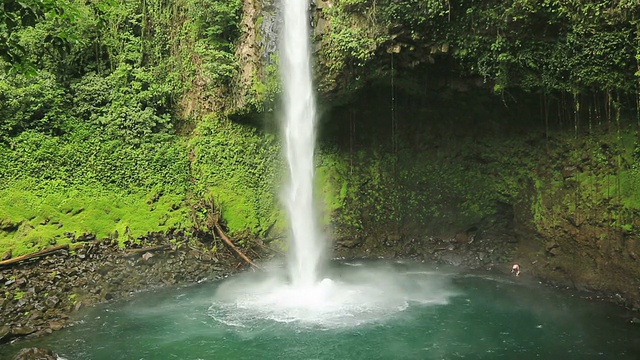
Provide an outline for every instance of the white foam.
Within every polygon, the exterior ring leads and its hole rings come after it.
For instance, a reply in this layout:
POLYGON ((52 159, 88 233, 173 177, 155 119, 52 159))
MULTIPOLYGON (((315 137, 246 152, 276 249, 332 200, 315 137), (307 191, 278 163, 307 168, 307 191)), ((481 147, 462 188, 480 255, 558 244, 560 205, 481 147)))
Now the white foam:
POLYGON ((379 267, 363 266, 358 268, 348 267, 345 272, 334 274, 334 279, 326 278, 316 284, 305 286, 294 286, 281 274, 275 273, 265 278, 252 273, 229 279, 218 288, 214 298, 214 303, 209 309, 209 315, 216 320, 227 325, 237 327, 250 327, 265 320, 281 323, 295 323, 299 326, 309 326, 327 328, 357 326, 374 322, 381 322, 413 306, 446 305, 450 297, 457 294, 450 283, 450 277, 435 273, 429 274, 400 272, 390 267, 379 267))

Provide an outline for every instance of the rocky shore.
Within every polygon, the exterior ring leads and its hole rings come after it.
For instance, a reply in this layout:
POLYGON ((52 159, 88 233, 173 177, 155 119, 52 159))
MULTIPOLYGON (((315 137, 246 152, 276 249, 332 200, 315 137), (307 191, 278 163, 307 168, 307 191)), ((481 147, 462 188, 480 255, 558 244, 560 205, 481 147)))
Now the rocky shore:
POLYGON ((72 244, 71 250, 61 250, 43 257, 27 260, 0 268, 0 344, 26 337, 32 337, 51 333, 70 324, 70 315, 81 308, 111 300, 123 299, 138 291, 170 285, 195 283, 207 279, 219 279, 241 269, 245 265, 226 250, 215 252, 209 250, 205 244, 191 241, 183 234, 154 234, 146 237, 139 242, 129 243, 123 248, 114 239, 72 244))
MULTIPOLYGON (((246 264, 232 255, 226 248, 216 252, 210 250, 210 244, 189 240, 184 234, 148 235, 138 243, 127 243, 123 249, 116 240, 108 239, 74 244, 71 250, 61 250, 53 254, 0 268, 0 343, 49 334, 71 324, 73 313, 81 308, 109 301, 124 299, 138 291, 167 286, 219 279, 244 268, 246 264)), ((376 236, 338 239, 335 244, 333 255, 338 258, 401 258, 456 266, 473 271, 488 271, 508 274, 512 263, 518 256, 518 242, 512 232, 472 230, 445 237, 426 236, 419 239, 393 233, 376 236)), ((616 295, 580 289, 579 295, 588 298, 612 301, 622 306, 628 305, 616 295)), ((526 280, 544 281, 537 273, 528 271, 531 265, 524 263, 522 277, 526 280)), ((576 287, 568 287, 560 283, 549 282, 548 285, 564 290, 576 291, 576 287)), ((31 359, 36 350, 24 348, 24 355, 15 359, 31 359)), ((640 323, 632 312, 628 321, 640 323)))

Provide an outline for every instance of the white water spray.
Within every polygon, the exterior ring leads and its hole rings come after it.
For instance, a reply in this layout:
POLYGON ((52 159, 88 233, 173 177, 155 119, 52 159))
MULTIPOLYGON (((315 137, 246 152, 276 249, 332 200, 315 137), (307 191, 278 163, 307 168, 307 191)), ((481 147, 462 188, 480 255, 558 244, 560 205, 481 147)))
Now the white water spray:
POLYGON ((316 110, 311 76, 310 59, 310 38, 308 8, 309 3, 305 0, 283 0, 284 16, 284 30, 281 37, 281 70, 283 81, 285 113, 283 128, 284 132, 286 155, 289 166, 289 181, 285 196, 286 206, 290 222, 292 239, 289 257, 289 274, 295 287, 312 287, 318 280, 317 272, 323 251, 322 237, 317 229, 313 200, 314 159, 316 110))

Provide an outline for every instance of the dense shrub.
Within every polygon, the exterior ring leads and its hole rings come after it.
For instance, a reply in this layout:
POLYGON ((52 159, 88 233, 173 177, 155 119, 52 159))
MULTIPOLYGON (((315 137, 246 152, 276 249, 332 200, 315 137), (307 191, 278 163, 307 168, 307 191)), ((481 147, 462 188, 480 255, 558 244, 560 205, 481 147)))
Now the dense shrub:
POLYGON ((70 120, 68 101, 64 90, 51 73, 43 71, 36 76, 27 78, 21 75, 10 77, 0 74, 0 141, 8 142, 9 138, 27 130, 36 130, 49 134, 59 134, 64 130, 70 120))

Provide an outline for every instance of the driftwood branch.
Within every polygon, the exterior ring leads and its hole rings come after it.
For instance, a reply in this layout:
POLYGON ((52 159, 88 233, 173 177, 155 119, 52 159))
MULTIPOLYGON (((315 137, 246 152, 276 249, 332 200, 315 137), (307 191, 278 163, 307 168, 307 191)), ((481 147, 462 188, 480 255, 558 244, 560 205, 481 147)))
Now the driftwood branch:
POLYGON ((217 230, 218 234, 225 244, 238 256, 243 260, 255 268, 259 270, 264 270, 259 266, 257 265, 248 258, 245 254, 240 251, 226 235, 222 230, 218 223, 215 223, 215 229, 217 230))
POLYGON ((58 245, 38 251, 33 253, 20 256, 6 260, 0 262, 0 266, 10 265, 16 263, 33 258, 39 257, 51 254, 61 250, 65 250, 69 248, 69 244, 64 244, 62 245, 58 245))

